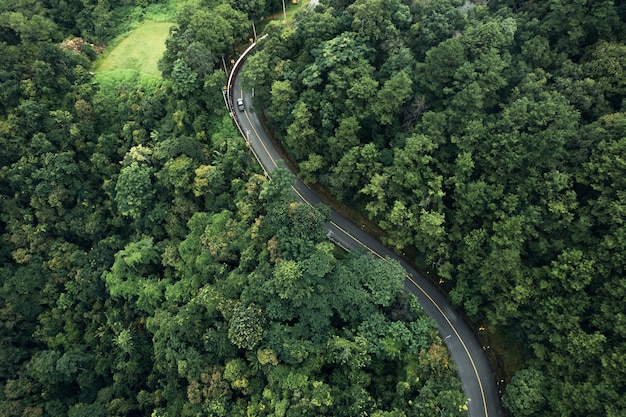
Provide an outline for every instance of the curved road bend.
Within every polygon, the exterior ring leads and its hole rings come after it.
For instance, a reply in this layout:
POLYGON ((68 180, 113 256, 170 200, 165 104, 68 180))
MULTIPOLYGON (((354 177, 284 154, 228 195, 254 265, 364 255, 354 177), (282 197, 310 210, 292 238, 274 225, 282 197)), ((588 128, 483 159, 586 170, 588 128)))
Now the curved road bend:
MULTIPOLYGON (((450 352, 455 364, 464 392, 468 398, 469 417, 501 417, 502 413, 497 385, 482 345, 472 330, 454 310, 435 286, 420 274, 417 270, 378 241, 331 208, 331 220, 326 226, 330 238, 342 248, 350 250, 362 247, 381 258, 391 258, 400 262, 407 272, 404 288, 415 295, 428 316, 435 320, 439 333, 450 352)), ((228 81, 228 100, 235 122, 268 176, 277 166, 277 162, 282 159, 279 153, 272 143, 257 116, 251 109, 251 93, 242 91, 240 81, 239 72, 248 53, 254 48, 254 43, 235 64, 228 81), (234 101, 238 98, 243 98, 246 108, 241 112, 234 101)), ((293 187, 296 194, 305 202, 315 206, 323 201, 299 179, 293 187)))

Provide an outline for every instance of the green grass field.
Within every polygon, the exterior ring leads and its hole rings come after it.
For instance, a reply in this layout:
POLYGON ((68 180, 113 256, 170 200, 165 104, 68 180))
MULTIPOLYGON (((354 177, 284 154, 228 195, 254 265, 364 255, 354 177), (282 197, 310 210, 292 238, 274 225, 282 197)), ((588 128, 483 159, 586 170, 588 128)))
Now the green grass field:
POLYGON ((291 0, 285 0, 286 6, 286 13, 288 22, 293 20, 296 13, 301 10, 309 6, 310 0, 299 0, 298 4, 293 4, 291 0))
POLYGON ((163 54, 166 48, 165 42, 169 33, 169 28, 174 24, 170 22, 158 22, 150 20, 146 20, 135 29, 125 36, 120 41, 116 40, 98 63, 96 67, 96 72, 99 73, 117 70, 134 70, 146 75, 160 77, 161 75, 157 67, 157 63, 163 54))
MULTIPOLYGON (((139 24, 130 32, 115 39, 107 48, 95 66, 96 79, 103 82, 108 79, 149 81, 152 85, 162 78, 157 66, 159 60, 166 49, 165 42, 168 36, 170 27, 176 24, 167 20, 173 17, 176 9, 186 2, 185 0, 170 0, 166 7, 156 8, 147 11, 146 20, 139 24)), ((291 21, 297 11, 301 10, 309 4, 311 0, 299 0, 298 4, 293 4, 291 0, 285 0, 287 8, 287 20, 291 21)), ((259 24, 259 33, 266 22, 272 19, 283 19, 282 13, 277 13, 259 24)))

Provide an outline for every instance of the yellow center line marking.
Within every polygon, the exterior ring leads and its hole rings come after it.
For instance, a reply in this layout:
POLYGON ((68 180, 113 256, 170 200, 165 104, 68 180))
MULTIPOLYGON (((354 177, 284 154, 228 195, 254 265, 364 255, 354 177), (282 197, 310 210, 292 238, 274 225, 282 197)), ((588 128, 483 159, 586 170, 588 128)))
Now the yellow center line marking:
MULTIPOLYGON (((427 297, 440 313, 451 328, 462 346, 469 359, 477 379, 482 397, 485 416, 488 416, 488 412, 486 402, 483 386, 477 369, 469 350, 453 324, 448 317, 440 307, 424 289, 409 275, 405 273, 405 277, 418 289, 427 297)), ((336 227, 348 236, 361 245, 380 258, 387 260, 383 256, 366 245, 357 238, 345 230, 335 223, 330 222, 336 227)))
POLYGON ((256 135, 258 139, 271 161, 272 161, 273 167, 277 167, 277 163, 276 162, 269 151, 265 145, 263 140, 261 140, 261 137, 258 132, 255 128, 246 110, 244 108, 244 114, 250 125, 252 129, 256 135))
MULTIPOLYGON (((261 138, 258 132, 255 128, 246 110, 244 110, 244 114, 249 123, 266 153, 272 162, 275 168, 276 167, 278 166, 276 162, 265 145, 264 141, 261 138)), ((294 187, 296 186, 292 186, 293 191, 299 196, 301 200, 308 204, 309 206, 313 207, 311 203, 301 195, 299 191, 294 187)))
MULTIPOLYGON (((466 345, 453 324, 448 317, 439 306, 421 286, 409 275, 405 273, 405 277, 419 290, 427 297, 440 313, 453 331, 457 338, 460 342, 469 359, 477 379, 482 397, 485 416, 488 416, 486 401, 482 383, 474 361, 466 345)), ((277 168, 277 164, 272 156, 258 132, 255 128, 245 108, 243 112, 252 129, 256 135, 261 145, 272 162, 273 166, 277 168)), ((330 221, 331 224, 362 246, 381 259, 386 259, 380 254, 366 245, 358 239, 333 221, 330 221)), ((291 186, 295 193, 299 196, 301 200, 312 206, 312 204, 302 196, 294 186, 291 186)))

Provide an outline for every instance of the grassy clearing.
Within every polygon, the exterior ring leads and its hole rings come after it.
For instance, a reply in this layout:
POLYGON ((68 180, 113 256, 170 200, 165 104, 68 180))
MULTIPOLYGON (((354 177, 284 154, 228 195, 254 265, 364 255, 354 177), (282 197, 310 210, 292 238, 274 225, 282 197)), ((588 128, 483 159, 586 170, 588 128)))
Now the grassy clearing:
MULTIPOLYGON (((285 3, 287 22, 292 22, 294 19, 296 13, 306 8, 310 4, 310 0, 299 0, 298 3, 293 4, 292 0, 285 0, 285 3)), ((262 33, 263 29, 268 22, 273 20, 280 21, 284 21, 284 15, 281 8, 281 11, 266 17, 257 22, 257 29, 259 34, 262 33)))
POLYGON ((120 39, 113 42, 110 48, 100 60, 96 67, 96 73, 118 70, 133 70, 146 75, 154 77, 161 77, 157 64, 166 49, 165 42, 169 33, 169 28, 174 24, 171 22, 159 22, 150 20, 146 20, 128 34, 120 39))
POLYGON ((289 0, 285 0, 286 8, 287 21, 293 21, 295 14, 299 11, 305 8, 309 5, 310 1, 311 0, 299 0, 298 4, 294 4, 289 0))

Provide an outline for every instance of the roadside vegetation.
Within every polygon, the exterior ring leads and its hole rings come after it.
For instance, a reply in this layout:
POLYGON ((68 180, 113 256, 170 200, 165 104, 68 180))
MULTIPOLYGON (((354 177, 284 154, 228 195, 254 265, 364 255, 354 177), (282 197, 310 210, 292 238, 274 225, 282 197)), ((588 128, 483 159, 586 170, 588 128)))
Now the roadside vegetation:
MULTIPOLYGON (((0 4, 0 389, 0 416, 352 416, 364 414, 380 417, 466 415, 465 401, 446 349, 414 301, 402 293, 399 267, 358 254, 338 256, 320 229, 327 212, 294 203, 287 192, 291 179, 284 171, 268 182, 255 164, 223 106, 223 65, 252 37, 250 20, 281 13, 282 1, 18 0, 0 4), (174 22, 160 59, 139 55, 146 43, 132 42, 126 54, 112 54, 124 41, 147 29, 146 39, 163 49, 161 25, 174 22), (114 61, 116 70, 96 69, 97 57, 108 43, 114 48, 101 62, 114 61)), ((626 284, 625 167, 626 141, 626 4, 614 0, 541 2, 510 0, 326 0, 312 11, 296 13, 291 22, 271 21, 262 30, 269 35, 247 64, 246 78, 276 135, 298 163, 302 178, 324 187, 387 232, 387 244, 413 256, 414 262, 435 277, 455 305, 476 325, 499 361, 504 405, 512 417, 617 417, 626 414, 626 284)))
POLYGON ((262 176, 224 108, 222 94, 225 77, 221 63, 250 38, 250 20, 280 11, 278 2, 191 1, 182 4, 135 1, 52 1, 23 0, 0 5, 0 359, 0 415, 8 417, 201 416, 398 416, 467 415, 466 402, 452 363, 434 325, 402 290, 403 272, 399 265, 359 253, 340 254, 327 240, 322 227, 328 211, 293 202, 290 174, 280 170, 271 182, 262 176), (108 44, 113 49, 94 67, 102 47, 108 44), (158 61, 156 50, 166 46, 158 61))
POLYGON ((496 355, 504 390, 504 404, 513 416, 624 416, 626 385, 621 364, 626 363, 625 300, 626 244, 624 218, 626 110, 624 106, 626 58, 626 7, 622 1, 562 2, 434 0, 430 1, 326 0, 311 13, 299 14, 292 25, 268 24, 265 30, 270 35, 247 63, 246 83, 255 90, 256 108, 264 108, 270 126, 298 164, 301 176, 326 188, 346 204, 359 209, 388 234, 387 244, 403 252, 415 254, 414 262, 435 277, 454 304, 472 320, 496 355))

